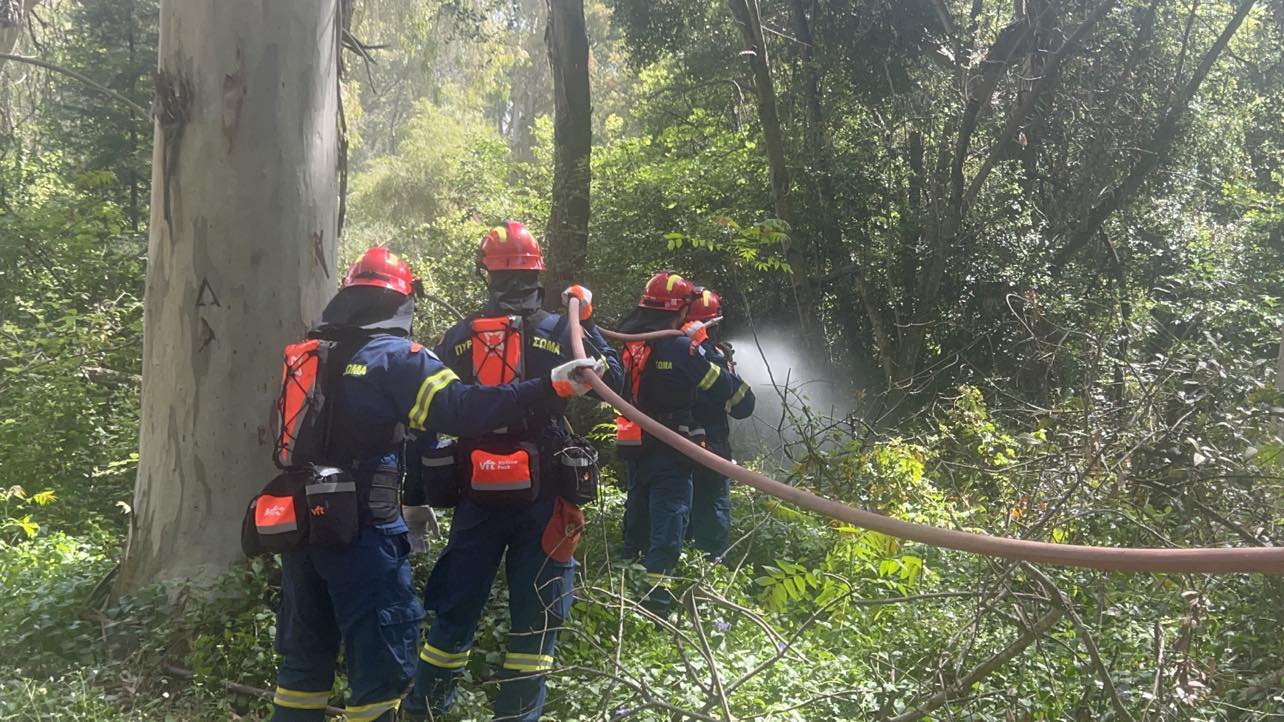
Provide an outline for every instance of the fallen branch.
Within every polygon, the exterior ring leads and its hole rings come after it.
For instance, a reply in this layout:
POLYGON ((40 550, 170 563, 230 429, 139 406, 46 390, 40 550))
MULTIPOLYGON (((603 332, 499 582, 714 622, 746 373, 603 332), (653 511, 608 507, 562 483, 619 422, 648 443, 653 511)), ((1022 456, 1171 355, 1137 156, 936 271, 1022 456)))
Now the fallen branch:
POLYGON ((734 717, 731 712, 725 689, 718 671, 716 659, 706 637, 700 617, 699 607, 692 587, 684 595, 684 600, 690 613, 700 646, 701 651, 709 666, 710 674, 710 688, 712 693, 716 698, 722 709, 726 722, 734 722, 734 717))
MULTIPOLYGON (((210 678, 210 680, 230 691, 271 701, 275 694, 267 690, 238 683, 227 680, 210 678)), ((196 680, 198 677, 194 672, 169 663, 164 663, 160 666, 164 672, 172 676, 186 680, 196 680)), ((328 706, 323 710, 327 716, 340 717, 346 714, 344 709, 328 706)))
POLYGON ((1053 627, 1066 614, 1062 608, 1054 607, 1016 640, 946 687, 913 706, 909 711, 891 718, 887 722, 914 722, 925 717, 948 702, 959 697, 973 685, 1016 657, 1053 627))
POLYGON ((1045 591, 1054 604, 1061 608, 1071 620, 1103 684, 1117 715, 1124 720, 1135 722, 1134 716, 1129 712, 1119 695, 1118 689, 1102 659, 1097 644, 1082 619, 1075 610, 1072 600, 1063 592, 1056 585, 1049 577, 1033 565, 1023 564, 1026 571, 1031 574, 1045 591))

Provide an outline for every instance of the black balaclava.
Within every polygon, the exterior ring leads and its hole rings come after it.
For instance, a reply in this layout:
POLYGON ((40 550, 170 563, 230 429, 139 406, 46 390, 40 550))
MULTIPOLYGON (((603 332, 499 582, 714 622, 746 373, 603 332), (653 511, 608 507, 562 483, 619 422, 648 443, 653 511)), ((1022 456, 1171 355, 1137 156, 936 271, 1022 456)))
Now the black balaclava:
POLYGON ((340 290, 323 311, 320 323, 310 332, 310 336, 329 338, 368 336, 386 334, 406 337, 410 336, 415 304, 413 295, 405 296, 393 290, 370 286, 353 286, 340 290))
POLYGON ((512 314, 526 316, 542 308, 544 294, 544 290, 539 280, 539 270, 519 270, 517 271, 490 271, 488 285, 490 297, 485 310, 486 314, 512 314))
POLYGON ((619 333, 642 333, 659 330, 674 328, 673 324, 679 312, 661 309, 642 307, 636 307, 621 320, 616 329, 619 333))

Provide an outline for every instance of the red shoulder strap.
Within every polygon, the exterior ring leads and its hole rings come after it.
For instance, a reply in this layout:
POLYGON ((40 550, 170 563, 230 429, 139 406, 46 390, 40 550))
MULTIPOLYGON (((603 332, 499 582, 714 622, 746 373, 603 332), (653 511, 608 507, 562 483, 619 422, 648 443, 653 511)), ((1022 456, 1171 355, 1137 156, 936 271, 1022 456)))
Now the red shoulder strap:
POLYGON ((642 373, 645 369, 652 351, 650 344, 645 341, 627 341, 621 357, 622 364, 628 373, 632 388, 632 402, 637 403, 642 373))

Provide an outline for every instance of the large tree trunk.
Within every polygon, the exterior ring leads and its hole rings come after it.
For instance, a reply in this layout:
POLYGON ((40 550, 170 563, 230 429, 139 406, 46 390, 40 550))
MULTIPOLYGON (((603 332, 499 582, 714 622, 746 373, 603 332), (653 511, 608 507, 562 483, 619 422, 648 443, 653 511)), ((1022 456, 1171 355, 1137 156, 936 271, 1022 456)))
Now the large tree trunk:
POLYGON ((208 579, 239 556, 238 523, 249 497, 272 475, 272 406, 279 391, 281 350, 288 341, 301 337, 332 291, 336 275, 334 246, 337 220, 337 0, 166 0, 162 5, 148 270, 146 289, 140 458, 131 531, 119 584, 126 591, 160 579, 208 579))
POLYGON ((800 339, 804 346, 814 346, 819 340, 820 323, 815 297, 808 280, 810 265, 796 240, 797 227, 791 194, 791 178, 786 159, 783 137, 766 47, 756 0, 728 0, 728 5, 740 28, 753 77, 756 98, 769 164, 771 192, 776 216, 790 225, 790 235, 784 243, 784 254, 791 268, 791 280, 799 321, 800 339))
POLYGON ((547 274, 548 293, 545 304, 554 309, 559 303, 559 291, 570 283, 582 280, 587 258, 591 176, 591 111, 588 67, 589 48, 582 0, 549 0, 549 23, 546 36, 553 79, 555 104, 554 123, 554 172, 551 209, 547 237, 551 265, 547 274))

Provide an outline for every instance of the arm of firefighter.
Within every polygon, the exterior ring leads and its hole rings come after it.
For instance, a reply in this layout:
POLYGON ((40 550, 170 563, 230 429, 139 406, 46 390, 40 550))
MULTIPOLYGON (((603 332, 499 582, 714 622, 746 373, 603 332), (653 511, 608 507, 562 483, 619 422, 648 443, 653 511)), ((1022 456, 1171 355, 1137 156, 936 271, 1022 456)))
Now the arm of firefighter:
MULTIPOLYGON (((675 363, 695 386, 698 393, 704 394, 709 401, 716 404, 724 404, 732 397, 736 390, 733 386, 729 375, 722 367, 699 354, 695 355, 675 354, 675 363)), ((678 336, 677 341, 683 344, 685 350, 686 340, 678 336)))
MULTIPOLYGON (((752 415, 755 405, 755 398, 750 386, 736 374, 727 357, 713 343, 707 343, 701 347, 705 352, 705 358, 721 369, 722 373, 729 381, 733 390, 731 396, 724 401, 720 402, 716 399, 708 399, 714 403, 722 403, 725 411, 731 418, 742 419, 747 418, 752 415)), ((702 391, 702 395, 708 394, 702 391)))
POLYGON ((551 379, 542 377, 513 384, 490 386, 462 384, 455 373, 433 355, 422 349, 410 357, 409 367, 414 372, 406 375, 408 383, 400 390, 399 401, 405 410, 409 428, 421 432, 426 430, 458 436, 475 436, 518 422, 531 407, 555 397, 551 379))
POLYGON ((732 371, 725 370, 726 375, 731 382, 734 389, 731 397, 724 402, 724 409, 729 416, 736 419, 745 419, 752 415, 755 407, 756 400, 750 385, 732 371))

